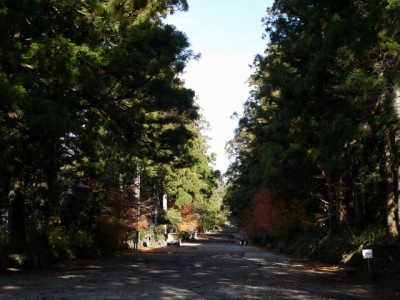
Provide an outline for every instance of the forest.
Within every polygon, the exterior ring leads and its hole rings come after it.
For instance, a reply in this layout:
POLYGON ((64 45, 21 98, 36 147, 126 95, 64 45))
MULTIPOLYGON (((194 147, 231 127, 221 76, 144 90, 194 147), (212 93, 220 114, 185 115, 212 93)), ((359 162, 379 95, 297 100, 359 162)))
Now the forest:
POLYGON ((166 229, 188 233, 222 226, 230 214, 249 236, 252 243, 341 263, 356 259, 360 249, 368 247, 383 251, 387 264, 400 258, 400 0, 275 0, 262 21, 267 47, 263 53, 255 55, 249 80, 252 90, 238 119, 234 137, 226 146, 232 162, 224 176, 212 166, 215 158, 208 147, 207 122, 200 112, 194 91, 186 87, 182 75, 188 62, 199 58, 185 33, 164 21, 168 15, 189 9, 187 0, 0 0, 0 167, 0 265, 6 264, 10 254, 17 253, 37 257, 40 263, 49 263, 62 259, 111 255, 125 247, 133 229, 162 242, 166 229), (387 254, 384 249, 394 249, 395 253, 387 254))
POLYGON ((228 171, 228 188, 225 201, 251 236, 263 244, 282 245, 282 249, 293 252, 302 244, 301 240, 309 241, 302 253, 318 255, 318 250, 334 262, 343 262, 345 252, 348 260, 363 248, 394 248, 399 258, 400 202, 399 195, 400 147, 400 0, 337 0, 333 1, 299 0, 275 0, 263 21, 268 46, 263 54, 257 55, 253 63, 254 72, 250 79, 252 91, 246 103, 233 139, 229 142, 229 151, 234 160, 228 171))
POLYGON ((178 10, 188 10, 186 0, 40 0, 1 0, 0 5, 0 140, 0 264, 5 264, 10 254, 21 253, 19 264, 33 256, 41 263, 49 263, 62 259, 110 255, 124 247, 133 229, 160 241, 164 238, 167 229, 187 232, 219 226, 226 219, 226 213, 222 208, 222 187, 221 174, 212 167, 214 159, 207 146, 207 138, 203 133, 208 124, 199 112, 194 91, 186 88, 180 77, 188 61, 199 56, 191 49, 186 35, 164 21, 166 16, 178 10))

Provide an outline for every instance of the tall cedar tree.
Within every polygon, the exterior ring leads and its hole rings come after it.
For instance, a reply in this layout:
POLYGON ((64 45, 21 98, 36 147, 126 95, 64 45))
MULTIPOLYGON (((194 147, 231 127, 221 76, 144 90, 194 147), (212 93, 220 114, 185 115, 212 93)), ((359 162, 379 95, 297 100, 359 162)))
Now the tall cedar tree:
POLYGON ((178 9, 187 9, 186 0, 105 1, 95 0, 34 1, 26 0, 2 0, 0 4, 0 127, 0 198, 10 200, 9 229, 12 248, 16 251, 26 251, 25 229, 34 230, 58 223, 61 193, 60 172, 81 162, 105 160, 106 150, 99 154, 98 146, 116 150, 119 156, 133 156, 160 161, 174 161, 178 156, 187 157, 186 143, 193 135, 187 126, 198 118, 193 91, 184 88, 177 76, 183 69, 187 61, 193 57, 186 36, 173 27, 162 23, 162 17, 178 9), (27 224, 25 219, 38 219, 37 215, 42 216, 40 227, 36 222, 27 224))
POLYGON ((245 105, 244 115, 240 120, 235 139, 231 141, 231 152, 237 158, 229 168, 230 187, 226 201, 231 205, 233 211, 244 215, 249 206, 249 200, 258 189, 266 188, 285 199, 298 200, 309 214, 328 219, 326 225, 329 232, 334 234, 342 225, 363 227, 367 223, 374 225, 385 225, 390 235, 397 236, 399 227, 398 194, 398 117, 395 108, 398 104, 399 70, 399 1, 324 1, 306 0, 284 1, 276 0, 270 10, 265 22, 270 42, 264 56, 257 56, 254 63, 255 71, 251 79, 254 89, 252 95, 245 105))

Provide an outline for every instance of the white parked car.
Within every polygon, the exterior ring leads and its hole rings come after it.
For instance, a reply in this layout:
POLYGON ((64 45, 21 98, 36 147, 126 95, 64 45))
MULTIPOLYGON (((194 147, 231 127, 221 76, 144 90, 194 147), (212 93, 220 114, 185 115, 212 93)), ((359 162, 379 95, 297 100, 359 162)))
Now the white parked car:
POLYGON ((180 233, 168 233, 167 240, 167 246, 175 245, 179 247, 181 243, 181 238, 180 233))

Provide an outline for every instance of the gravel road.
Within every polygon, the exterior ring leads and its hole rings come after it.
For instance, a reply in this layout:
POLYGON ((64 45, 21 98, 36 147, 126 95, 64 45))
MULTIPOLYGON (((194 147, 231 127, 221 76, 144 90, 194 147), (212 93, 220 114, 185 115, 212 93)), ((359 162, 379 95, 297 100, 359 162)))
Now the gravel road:
POLYGON ((203 239, 194 243, 183 243, 181 247, 173 247, 153 249, 141 249, 137 251, 128 251, 117 257, 95 260, 76 261, 49 267, 26 271, 11 269, 0 273, 0 299, 177 299, 339 299, 382 299, 382 295, 376 293, 376 286, 365 277, 347 278, 340 269, 293 258, 253 246, 241 247, 234 238, 231 242, 215 239, 211 241, 203 239))

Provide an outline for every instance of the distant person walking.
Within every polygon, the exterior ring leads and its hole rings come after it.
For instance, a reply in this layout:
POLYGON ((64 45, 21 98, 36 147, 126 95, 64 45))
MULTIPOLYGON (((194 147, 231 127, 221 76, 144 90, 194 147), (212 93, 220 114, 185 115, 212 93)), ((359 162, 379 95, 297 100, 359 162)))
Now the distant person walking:
POLYGON ((139 233, 135 228, 133 231, 133 249, 136 250, 137 250, 138 246, 139 237, 139 233))

